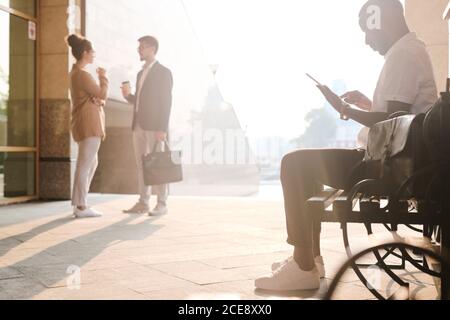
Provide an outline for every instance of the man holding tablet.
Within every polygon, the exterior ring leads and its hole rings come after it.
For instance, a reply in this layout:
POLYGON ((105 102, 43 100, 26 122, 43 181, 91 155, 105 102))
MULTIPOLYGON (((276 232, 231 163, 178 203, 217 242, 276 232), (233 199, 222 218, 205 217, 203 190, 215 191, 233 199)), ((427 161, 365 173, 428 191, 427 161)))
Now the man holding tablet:
MULTIPOLYGON (((356 121, 368 128, 379 122, 387 120, 390 115, 402 111, 415 114, 424 113, 437 99, 437 90, 431 60, 423 42, 417 39, 415 33, 410 32, 406 22, 402 4, 397 0, 369 0, 360 11, 360 26, 366 35, 366 44, 385 57, 385 64, 381 73, 372 101, 356 90, 340 97, 334 94, 329 88, 318 83, 317 86, 336 111, 340 113, 342 119, 356 121)), ((294 255, 284 261, 272 264, 272 275, 256 279, 255 286, 260 289, 280 291, 303 290, 312 290, 320 288, 320 278, 325 277, 325 268, 320 249, 320 236, 321 226, 313 224, 306 211, 306 201, 325 185, 339 189, 346 189, 350 173, 353 167, 363 159, 368 130, 363 130, 359 138, 360 149, 350 150, 340 149, 302 150, 286 155, 282 162, 281 174, 284 196, 288 238, 288 243, 294 246, 294 255)))

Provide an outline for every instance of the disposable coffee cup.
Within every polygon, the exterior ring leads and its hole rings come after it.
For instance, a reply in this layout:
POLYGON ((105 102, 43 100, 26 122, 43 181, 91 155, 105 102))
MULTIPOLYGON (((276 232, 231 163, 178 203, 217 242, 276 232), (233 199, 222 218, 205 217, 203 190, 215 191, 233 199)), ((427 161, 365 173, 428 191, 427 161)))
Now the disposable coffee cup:
POLYGON ((131 85, 129 81, 124 81, 126 82, 122 82, 122 91, 124 95, 128 95, 131 94, 131 85))

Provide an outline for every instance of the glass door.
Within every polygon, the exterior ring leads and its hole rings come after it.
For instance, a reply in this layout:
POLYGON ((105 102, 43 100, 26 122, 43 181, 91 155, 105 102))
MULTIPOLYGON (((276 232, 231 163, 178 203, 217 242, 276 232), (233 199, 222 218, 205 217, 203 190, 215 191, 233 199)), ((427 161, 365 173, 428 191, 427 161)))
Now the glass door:
POLYGON ((33 199, 38 195, 37 171, 38 167, 37 124, 37 73, 36 64, 37 38, 36 1, 31 0, 21 1, 10 1, 0 0, 0 205, 33 199))

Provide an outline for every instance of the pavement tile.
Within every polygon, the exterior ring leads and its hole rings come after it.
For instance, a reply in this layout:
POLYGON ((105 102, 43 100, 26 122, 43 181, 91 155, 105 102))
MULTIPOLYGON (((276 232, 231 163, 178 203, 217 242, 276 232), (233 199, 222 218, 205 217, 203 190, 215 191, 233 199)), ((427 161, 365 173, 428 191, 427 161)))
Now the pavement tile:
POLYGON ((0 292, 2 292, 11 299, 16 300, 27 300, 36 294, 45 291, 45 286, 38 281, 31 278, 25 277, 20 278, 1 280, 0 283, 0 292))
POLYGON ((276 252, 264 254, 253 255, 239 256, 210 259, 199 260, 203 263, 212 266, 219 268, 226 269, 242 267, 255 266, 271 266, 271 264, 277 261, 281 261, 292 255, 292 251, 284 251, 282 252, 276 252))
POLYGON ((25 276, 18 270, 14 268, 8 267, 1 267, 0 265, 0 280, 5 280, 10 279, 21 278, 25 276))
MULTIPOLYGON (((100 204, 95 207, 106 213, 102 219, 75 219, 70 215, 70 202, 29 204, 17 206, 6 215, 0 215, 0 299, 89 299, 252 299, 260 300, 273 299, 319 299, 326 291, 334 275, 347 258, 339 224, 324 224, 322 230, 323 255, 326 265, 328 279, 323 280, 320 290, 288 293, 262 292, 254 289, 254 279, 270 272, 270 267, 273 262, 285 259, 292 254, 292 247, 287 244, 282 201, 263 201, 251 198, 206 198, 170 197, 170 214, 156 219, 144 215, 134 216, 122 214, 119 209, 131 206, 136 198, 132 196, 109 196, 91 195, 100 204)), ((374 299, 372 295, 358 280, 355 274, 350 269, 342 278, 334 299, 374 299)), ((433 279, 408 267, 408 273, 401 276, 413 282, 411 293, 422 299, 434 299, 436 295, 433 279)), ((352 248, 355 252, 371 243, 363 226, 349 225, 352 248)), ((382 278, 380 284, 383 293, 389 294, 396 289, 389 278, 382 278)), ((375 226, 373 230, 387 234, 383 227, 375 226)), ((373 256, 364 260, 373 263, 373 256)), ((417 234, 401 229, 408 234, 417 234)))

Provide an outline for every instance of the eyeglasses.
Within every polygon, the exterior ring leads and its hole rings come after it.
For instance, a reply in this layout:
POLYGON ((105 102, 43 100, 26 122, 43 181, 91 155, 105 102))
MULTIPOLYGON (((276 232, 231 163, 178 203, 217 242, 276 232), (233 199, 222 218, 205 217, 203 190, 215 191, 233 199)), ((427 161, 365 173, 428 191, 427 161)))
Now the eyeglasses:
POLYGON ((140 46, 136 49, 139 51, 147 49, 147 48, 151 48, 151 46, 140 46))

